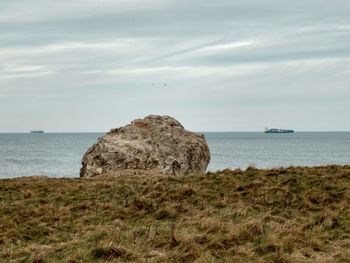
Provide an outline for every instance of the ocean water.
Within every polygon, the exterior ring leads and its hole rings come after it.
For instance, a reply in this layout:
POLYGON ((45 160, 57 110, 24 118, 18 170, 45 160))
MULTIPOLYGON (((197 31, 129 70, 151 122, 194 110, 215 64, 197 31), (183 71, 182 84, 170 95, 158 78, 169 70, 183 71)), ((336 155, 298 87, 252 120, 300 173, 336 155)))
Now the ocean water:
MULTIPOLYGON (((207 170, 214 171, 229 168, 233 169, 238 168, 246 169, 250 164, 260 168, 266 168, 295 165, 300 166, 310 166, 330 164, 350 164, 350 132, 298 132, 294 134, 265 134, 261 132, 229 132, 225 133, 204 133, 208 142, 211 153, 211 161, 207 170)), ((0 134, 0 178, 9 178, 22 176, 43 175, 54 177, 78 177, 82 156, 91 145, 96 142, 103 133, 47 133, 43 134, 0 134)))

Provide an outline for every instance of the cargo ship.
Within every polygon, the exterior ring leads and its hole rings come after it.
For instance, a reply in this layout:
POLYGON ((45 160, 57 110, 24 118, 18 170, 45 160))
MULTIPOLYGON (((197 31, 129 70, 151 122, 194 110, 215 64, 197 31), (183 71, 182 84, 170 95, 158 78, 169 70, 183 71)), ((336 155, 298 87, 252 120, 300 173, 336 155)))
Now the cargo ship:
POLYGON ((278 129, 274 128, 268 129, 270 128, 265 128, 265 131, 263 132, 268 133, 294 133, 294 130, 278 129))
POLYGON ((35 134, 41 134, 45 132, 42 130, 33 130, 31 131, 30 132, 30 133, 35 134))

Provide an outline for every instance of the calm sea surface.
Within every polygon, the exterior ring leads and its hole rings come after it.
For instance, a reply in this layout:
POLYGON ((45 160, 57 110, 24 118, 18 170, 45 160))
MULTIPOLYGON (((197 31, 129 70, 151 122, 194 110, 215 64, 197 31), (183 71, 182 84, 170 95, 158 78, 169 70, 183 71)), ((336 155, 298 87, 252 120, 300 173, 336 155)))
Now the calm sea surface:
MULTIPOLYGON (((261 132, 232 132, 228 133, 204 133, 210 148, 212 159, 208 169, 212 171, 228 168, 245 168, 251 164, 261 168, 296 165, 308 166, 328 164, 350 164, 350 132, 300 132, 293 134, 265 134, 261 132)), ((0 134, 0 178, 6 178, 35 175, 46 175, 52 177, 79 177, 80 161, 85 152, 103 133, 63 133, 59 134, 51 133, 44 134, 0 134)))

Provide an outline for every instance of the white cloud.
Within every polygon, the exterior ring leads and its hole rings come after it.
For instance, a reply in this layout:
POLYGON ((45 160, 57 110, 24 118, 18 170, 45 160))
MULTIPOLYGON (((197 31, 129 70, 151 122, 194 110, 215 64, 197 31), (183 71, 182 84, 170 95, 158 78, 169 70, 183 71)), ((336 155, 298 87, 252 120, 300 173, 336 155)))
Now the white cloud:
MULTIPOLYGON (((224 124, 221 129, 245 129, 245 112, 249 112, 249 117, 254 123, 254 114, 258 115, 267 108, 278 119, 284 119, 282 115, 277 116, 280 107, 286 107, 289 119, 297 124, 299 116, 293 116, 292 105, 300 107, 299 112, 312 108, 329 107, 330 116, 334 107, 334 123, 340 111, 350 112, 349 106, 341 101, 350 100, 349 88, 350 48, 349 20, 350 2, 338 0, 334 2, 319 0, 284 2, 272 0, 203 1, 167 0, 79 0, 75 1, 27 0, 9 1, 0 1, 0 89, 8 104, 1 104, 1 111, 10 116, 20 115, 28 119, 28 112, 40 113, 43 108, 47 109, 47 115, 54 114, 63 124, 68 112, 76 112, 83 119, 85 115, 92 116, 89 124, 77 119, 75 125, 83 130, 100 130, 94 123, 101 123, 108 128, 118 118, 128 119, 136 115, 162 112, 180 116, 196 130, 197 119, 212 115, 215 121, 202 122, 200 129, 221 130, 209 124, 221 125, 232 112, 237 119, 224 124), (153 82, 168 83, 168 86, 152 86, 153 82), (58 98, 66 104, 64 108, 56 102, 58 98), (25 104, 17 103, 25 97, 25 104)), ((21 121, 12 122, 10 117, 4 124, 9 131, 21 121)), ((315 118, 321 120, 322 116, 315 110, 315 118)), ((40 118, 34 113, 30 118, 40 118)), ((248 129, 255 129, 253 123, 248 129)), ((308 127, 305 121, 301 126, 308 127)))
POLYGON ((53 71, 47 68, 46 66, 42 65, 5 65, 1 67, 0 68, 0 80, 3 79, 12 79, 25 78, 29 78, 45 76, 53 74, 53 71))
POLYGON ((243 47, 250 46, 259 42, 255 41, 238 41, 236 42, 224 43, 216 45, 209 46, 198 50, 196 50, 200 52, 211 51, 217 51, 234 49, 243 47))

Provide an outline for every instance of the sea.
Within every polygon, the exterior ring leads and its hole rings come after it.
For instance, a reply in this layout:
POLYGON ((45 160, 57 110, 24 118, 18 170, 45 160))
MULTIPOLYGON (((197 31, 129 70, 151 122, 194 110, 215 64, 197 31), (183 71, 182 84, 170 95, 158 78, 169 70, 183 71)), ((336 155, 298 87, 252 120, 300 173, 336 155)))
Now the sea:
MULTIPOLYGON (((317 166, 331 164, 350 164, 350 132, 297 132, 293 134, 266 134, 262 132, 210 132, 204 133, 211 152, 211 160, 207 170, 212 171, 227 169, 245 169, 249 166, 254 166, 258 168, 266 168, 296 166, 317 166)), ((0 178, 10 178, 26 176, 71 177, 79 177, 82 156, 87 150, 104 133, 75 133, 13 134, 0 133, 0 178)))

